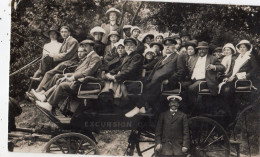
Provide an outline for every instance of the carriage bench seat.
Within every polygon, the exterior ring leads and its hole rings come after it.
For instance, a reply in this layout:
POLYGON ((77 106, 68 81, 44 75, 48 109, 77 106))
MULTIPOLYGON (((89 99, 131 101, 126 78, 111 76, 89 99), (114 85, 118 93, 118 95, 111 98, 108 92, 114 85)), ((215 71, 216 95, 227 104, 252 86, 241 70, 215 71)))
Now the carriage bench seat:
POLYGON ((211 95, 211 93, 207 86, 207 82, 205 81, 201 81, 199 84, 199 95, 211 95), (202 87, 202 86, 206 86, 207 87, 202 87))
POLYGON ((127 95, 129 96, 134 95, 138 95, 140 96, 143 92, 143 85, 142 81, 134 81, 130 80, 126 80, 122 83, 125 85, 127 91, 127 95))
POLYGON ((182 91, 182 87, 180 82, 178 82, 179 86, 179 88, 175 89, 165 90, 164 88, 164 84, 161 85, 161 95, 164 96, 176 95, 180 95, 181 91, 182 91))
POLYGON ((98 98, 98 94, 101 92, 102 88, 100 84, 101 83, 87 83, 85 84, 81 84, 79 88, 77 97, 79 98, 86 99, 96 99, 98 98))
POLYGON ((240 92, 251 92, 252 88, 253 84, 252 86, 252 81, 250 80, 237 80, 235 83, 235 92, 239 93, 240 92))

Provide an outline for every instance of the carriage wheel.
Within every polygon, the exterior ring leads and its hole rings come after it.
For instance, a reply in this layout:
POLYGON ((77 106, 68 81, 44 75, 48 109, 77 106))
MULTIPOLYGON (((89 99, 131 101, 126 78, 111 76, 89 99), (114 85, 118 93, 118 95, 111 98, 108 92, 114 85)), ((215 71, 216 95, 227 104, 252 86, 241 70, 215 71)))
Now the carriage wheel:
POLYGON ((229 139, 226 132, 222 126, 215 121, 209 118, 203 117, 194 117, 189 119, 189 123, 190 137, 191 144, 190 153, 192 157, 217 157, 215 156, 222 157, 229 157, 230 151, 230 146, 229 139))
POLYGON ((49 141, 46 145, 43 150, 43 152, 47 153, 62 154, 91 154, 89 155, 99 154, 99 151, 97 146, 93 140, 92 140, 88 137, 82 134, 78 133, 66 133, 56 136, 49 141))
POLYGON ((136 149, 139 156, 152 156, 154 155, 155 141, 155 134, 147 131, 141 132, 143 131, 139 131, 137 135, 137 138, 136 149))

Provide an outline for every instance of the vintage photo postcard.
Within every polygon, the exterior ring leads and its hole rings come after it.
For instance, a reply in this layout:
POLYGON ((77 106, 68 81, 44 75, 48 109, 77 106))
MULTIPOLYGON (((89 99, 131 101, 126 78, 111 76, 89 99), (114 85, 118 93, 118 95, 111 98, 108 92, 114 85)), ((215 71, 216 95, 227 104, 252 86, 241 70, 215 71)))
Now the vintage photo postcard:
POLYGON ((8 139, 5 143, 8 149, 8 155, 23 155, 35 153, 39 155, 65 154, 112 156, 174 157, 255 157, 260 155, 260 26, 260 6, 254 5, 218 4, 180 2, 109 0, 10 0, 9 7, 11 7, 10 53, 8 102, 3 105, 8 106, 8 139))

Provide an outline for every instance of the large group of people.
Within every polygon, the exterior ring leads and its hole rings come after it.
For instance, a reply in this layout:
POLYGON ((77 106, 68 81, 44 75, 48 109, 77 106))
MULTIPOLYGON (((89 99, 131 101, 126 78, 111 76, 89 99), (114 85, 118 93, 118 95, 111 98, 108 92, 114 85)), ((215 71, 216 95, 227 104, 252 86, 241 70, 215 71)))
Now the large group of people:
POLYGON ((257 61, 252 53, 253 45, 247 40, 242 40, 235 46, 231 43, 227 43, 221 47, 217 47, 211 54, 209 44, 207 41, 198 41, 186 33, 167 35, 163 33, 147 33, 142 35, 142 40, 138 40, 143 31, 137 26, 125 25, 122 27, 117 24, 117 19, 121 14, 119 10, 111 7, 106 13, 110 23, 95 27, 89 31, 90 37, 79 43, 71 34, 71 28, 67 26, 62 26, 59 30, 55 27, 51 27, 45 34, 51 41, 44 46, 43 54, 39 68, 31 79, 40 82, 37 88, 30 91, 27 95, 31 97, 33 96, 37 99, 36 104, 50 111, 54 109, 58 106, 59 101, 64 99, 69 95, 76 94, 80 83, 84 82, 91 77, 98 78, 99 81, 104 81, 105 85, 102 91, 112 91, 115 98, 127 98, 127 91, 123 83, 124 81, 129 80, 133 81, 140 80, 144 83, 142 96, 133 104, 134 108, 125 114, 126 117, 132 117, 139 113, 146 113, 148 104, 152 109, 156 109, 156 102, 161 93, 161 87, 162 83, 166 88, 176 87, 180 81, 184 90, 188 94, 187 101, 192 105, 198 94, 201 81, 206 81, 206 85, 210 93, 214 96, 222 94, 228 106, 232 106, 232 97, 235 91, 235 80, 242 80, 251 79, 258 68, 257 61), (64 74, 63 70, 70 67, 76 67, 71 71, 64 74), (64 39, 63 43, 59 43, 56 39, 60 36, 64 39), (218 84, 224 82, 220 89, 218 84))

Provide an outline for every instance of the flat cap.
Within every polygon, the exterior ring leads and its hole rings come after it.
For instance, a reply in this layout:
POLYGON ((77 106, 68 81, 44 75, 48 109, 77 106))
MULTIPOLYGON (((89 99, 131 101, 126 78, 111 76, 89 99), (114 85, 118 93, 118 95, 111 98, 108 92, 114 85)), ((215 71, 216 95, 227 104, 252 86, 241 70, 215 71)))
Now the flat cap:
POLYGON ((173 100, 182 101, 182 97, 175 95, 171 95, 167 97, 168 102, 169 101, 173 100))
POLYGON ((177 40, 176 42, 175 38, 171 37, 166 37, 163 42, 164 46, 167 41, 168 41, 172 43, 173 44, 177 44, 177 40))
POLYGON ((126 42, 133 42, 136 46, 137 44, 137 42, 134 38, 130 37, 128 38, 127 38, 124 40, 124 44, 125 46, 126 42))
POLYGON ((83 40, 83 41, 79 43, 79 45, 83 45, 88 44, 92 46, 94 46, 95 42, 93 40, 87 39, 85 40, 83 40))

